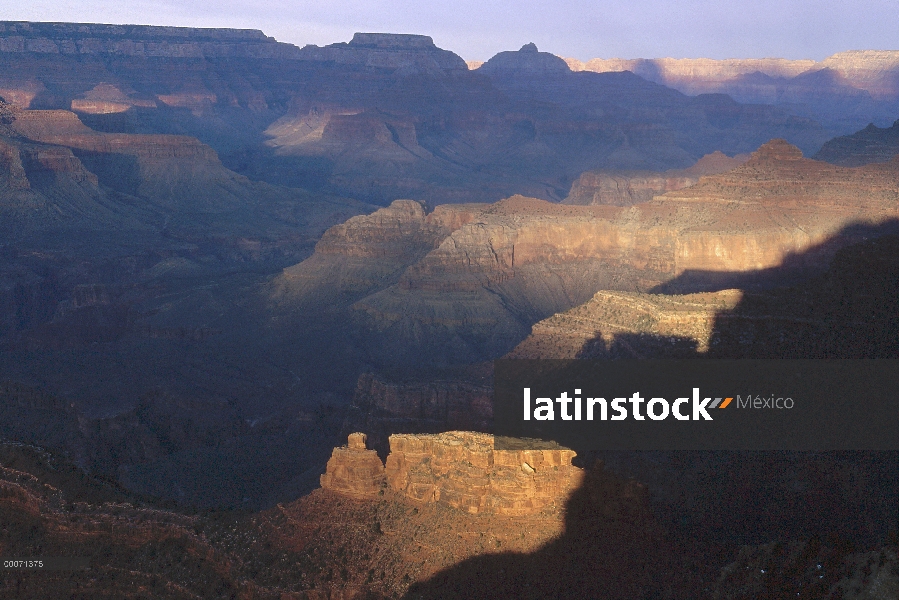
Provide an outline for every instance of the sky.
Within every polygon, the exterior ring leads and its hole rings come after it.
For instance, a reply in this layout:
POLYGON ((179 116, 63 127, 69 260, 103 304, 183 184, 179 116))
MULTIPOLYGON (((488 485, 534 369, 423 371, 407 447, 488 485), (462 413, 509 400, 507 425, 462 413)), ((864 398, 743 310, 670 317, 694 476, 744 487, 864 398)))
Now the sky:
POLYGON ((769 57, 822 59, 837 52, 855 49, 899 49, 899 0, 629 0, 557 0, 550 2, 531 0, 462 0, 440 3, 409 0, 0 0, 0 20, 91 22, 260 29, 268 35, 300 46, 348 41, 356 31, 424 34, 432 36, 438 46, 455 52, 467 60, 485 60, 500 51, 517 49, 527 42, 535 42, 540 50, 572 58, 736 58, 769 57))

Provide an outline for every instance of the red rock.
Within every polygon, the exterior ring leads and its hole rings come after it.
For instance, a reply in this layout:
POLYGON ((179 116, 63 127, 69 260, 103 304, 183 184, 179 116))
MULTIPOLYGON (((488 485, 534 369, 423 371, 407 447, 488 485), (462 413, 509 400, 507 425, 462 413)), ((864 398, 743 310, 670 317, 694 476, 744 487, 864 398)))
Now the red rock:
POLYGON ((385 477, 388 486, 409 500, 420 504, 439 503, 473 514, 485 513, 512 516, 532 515, 549 508, 560 509, 571 492, 581 484, 584 471, 570 464, 576 453, 565 448, 550 448, 534 450, 498 450, 494 448, 494 437, 489 434, 453 431, 434 435, 397 434, 390 436, 390 449, 385 468, 373 451, 364 449, 364 434, 351 434, 348 446, 335 449, 322 478, 322 487, 353 498, 371 498, 380 494, 385 477))
POLYGON ((577 205, 603 205, 626 206, 649 201, 662 194, 691 186, 698 182, 701 177, 725 172, 737 167, 748 160, 748 156, 742 154, 732 158, 720 152, 716 152, 703 157, 689 168, 662 172, 640 171, 617 171, 609 170, 584 172, 574 183, 568 196, 562 203, 577 205))
POLYGON ((383 464, 375 451, 366 449, 366 435, 361 433, 349 434, 347 446, 335 448, 327 464, 326 473, 321 476, 321 484, 324 489, 331 490, 356 499, 376 498, 383 490, 385 481, 383 464))

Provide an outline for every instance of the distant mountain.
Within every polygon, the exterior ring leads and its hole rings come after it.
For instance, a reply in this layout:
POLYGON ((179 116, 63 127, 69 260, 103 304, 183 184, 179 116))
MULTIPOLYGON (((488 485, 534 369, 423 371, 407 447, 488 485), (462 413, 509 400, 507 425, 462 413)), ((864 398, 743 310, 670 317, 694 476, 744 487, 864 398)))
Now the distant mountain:
POLYGON ((494 201, 518 193, 550 200, 561 200, 582 171, 607 168, 663 170, 686 167, 715 150, 731 155, 752 150, 768 139, 781 137, 812 153, 831 136, 817 121, 770 107, 747 107, 721 95, 692 98, 628 73, 571 73, 564 61, 529 44, 519 51, 501 53, 473 72, 459 56, 435 46, 429 36, 359 33, 350 42, 300 48, 277 42, 259 31, 78 24, 0 22, 0 96, 23 109, 73 110, 90 128, 108 133, 190 135, 215 150, 226 168, 255 180, 324 192, 385 205, 398 198, 412 198, 433 203, 494 201))
POLYGON ((835 138, 827 142, 815 156, 815 159, 846 166, 857 166, 870 163, 891 161, 899 152, 899 119, 891 127, 883 128, 870 124, 862 130, 852 134, 835 138))
POLYGON ((882 124, 891 123, 899 114, 899 51, 864 50, 841 52, 819 62, 808 60, 791 60, 775 58, 757 59, 604 59, 596 58, 583 62, 576 59, 565 59, 572 70, 600 72, 630 71, 648 80, 668 86, 690 95, 725 93, 741 103, 776 105, 793 114, 811 117, 821 122, 834 135, 846 134, 871 122, 882 124))

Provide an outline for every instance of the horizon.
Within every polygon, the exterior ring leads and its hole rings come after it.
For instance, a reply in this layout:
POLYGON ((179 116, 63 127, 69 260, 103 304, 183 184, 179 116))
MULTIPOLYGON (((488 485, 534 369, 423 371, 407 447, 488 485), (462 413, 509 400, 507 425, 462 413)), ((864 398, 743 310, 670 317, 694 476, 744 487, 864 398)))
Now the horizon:
MULTIPOLYGON (((484 59, 471 59, 448 47, 442 46, 429 34, 403 31, 356 31, 344 40, 336 40, 319 44, 300 44, 276 38, 263 29, 248 27, 209 27, 185 25, 161 25, 144 23, 69 21, 26 21, 5 19, 0 22, 51 25, 57 24, 76 25, 96 25, 130 27, 154 27, 183 29, 253 31, 258 32, 281 43, 293 45, 301 48, 305 45, 312 45, 320 47, 341 43, 348 43, 356 33, 383 35, 413 35, 431 38, 437 48, 453 52, 461 57, 468 63, 484 63, 498 53, 518 50, 518 48, 510 48, 502 50, 484 59)), ((714 58, 707 56, 625 56, 621 55, 606 56, 577 57, 549 52, 564 59, 578 60, 585 63, 592 59, 611 60, 712 60, 716 61, 739 60, 779 60, 798 61, 811 60, 818 63, 837 55, 855 52, 899 52, 899 49, 867 47, 858 47, 839 50, 820 59, 808 58, 789 58, 782 56, 729 56, 721 58, 714 58)), ((538 51, 547 52, 538 46, 538 51)))
POLYGON ((533 41, 541 51, 584 61, 594 58, 758 59, 821 60, 838 53, 855 50, 891 50, 895 46, 893 26, 899 13, 896 2, 889 0, 867 0, 850 6, 831 0, 822 4, 806 0, 788 3, 774 2, 717 5, 703 0, 672 6, 659 0, 640 0, 639 4, 597 6, 585 0, 568 0, 564 5, 528 1, 524 9, 507 1, 485 5, 468 1, 453 7, 423 6, 403 1, 357 0, 335 4, 318 0, 297 5, 281 0, 264 4, 251 0, 231 0, 221 3, 199 0, 186 7, 171 0, 138 0, 124 3, 107 0, 86 0, 82 2, 38 0, 26 6, 0 0, 7 21, 91 23, 259 30, 283 43, 321 46, 351 39, 354 32, 410 33, 430 36, 438 47, 453 51, 468 61, 485 61, 499 52, 513 50, 533 41))

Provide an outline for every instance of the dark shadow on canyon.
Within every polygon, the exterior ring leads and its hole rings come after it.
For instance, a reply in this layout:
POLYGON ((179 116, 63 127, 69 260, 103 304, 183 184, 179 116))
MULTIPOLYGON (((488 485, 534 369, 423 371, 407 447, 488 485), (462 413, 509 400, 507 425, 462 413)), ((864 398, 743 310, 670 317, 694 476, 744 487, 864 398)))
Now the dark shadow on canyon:
MULTIPOLYGON (((830 598, 834 584, 852 574, 847 555, 896 543, 899 502, 899 454, 893 452, 624 452, 581 454, 581 465, 599 459, 565 505, 565 533, 532 554, 506 553, 473 557, 411 587, 406 598, 806 598, 830 598), (721 572, 729 562, 737 568, 721 572)), ((693 340, 682 337, 672 350, 669 339, 641 333, 618 336, 610 346, 598 338, 585 344, 582 358, 899 358, 899 221, 890 221, 880 225, 852 224, 823 244, 787 258, 781 267, 746 273, 688 273, 654 291, 670 293, 740 288, 746 292, 737 307, 716 316, 709 352, 699 353, 693 340)))

